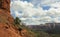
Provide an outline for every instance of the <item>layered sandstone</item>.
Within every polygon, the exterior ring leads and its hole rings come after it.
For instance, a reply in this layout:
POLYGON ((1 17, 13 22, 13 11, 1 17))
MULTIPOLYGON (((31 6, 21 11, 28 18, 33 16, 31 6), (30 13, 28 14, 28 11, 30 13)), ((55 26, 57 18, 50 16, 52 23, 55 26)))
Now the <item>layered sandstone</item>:
POLYGON ((12 16, 10 14, 10 0, 0 0, 0 37, 21 37, 14 28, 13 24, 14 20, 12 16))

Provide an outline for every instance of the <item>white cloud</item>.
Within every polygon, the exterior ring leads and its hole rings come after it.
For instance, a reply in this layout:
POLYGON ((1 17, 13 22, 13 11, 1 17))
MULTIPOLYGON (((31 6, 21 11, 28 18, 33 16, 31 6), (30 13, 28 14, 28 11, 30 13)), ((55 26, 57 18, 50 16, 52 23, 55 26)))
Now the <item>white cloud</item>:
MULTIPOLYGON (((41 24, 41 23, 46 23, 46 22, 60 22, 60 18, 59 17, 60 17, 60 5, 59 4, 60 4, 60 2, 56 2, 60 0, 42 0, 42 1, 40 1, 42 5, 44 4, 44 5, 49 5, 51 8, 49 10, 44 10, 42 9, 43 8, 38 6, 37 8, 35 5, 26 1, 23 2, 23 1, 20 1, 18 0, 18 1, 11 2, 11 11, 13 8, 14 12, 13 11, 11 13, 14 14, 15 16, 18 16, 23 22, 25 22, 25 23, 30 25, 30 24, 41 24), (16 12, 14 13, 14 12, 16 12), (42 1, 43 1, 43 2, 42 1)), ((34 0, 37 1, 37 0, 34 0)), ((34 2, 33 2, 34 3, 34 2)), ((36 3, 37 3, 37 2, 36 3)))
POLYGON ((51 8, 52 7, 60 8, 60 2, 56 2, 56 3, 51 4, 51 8))

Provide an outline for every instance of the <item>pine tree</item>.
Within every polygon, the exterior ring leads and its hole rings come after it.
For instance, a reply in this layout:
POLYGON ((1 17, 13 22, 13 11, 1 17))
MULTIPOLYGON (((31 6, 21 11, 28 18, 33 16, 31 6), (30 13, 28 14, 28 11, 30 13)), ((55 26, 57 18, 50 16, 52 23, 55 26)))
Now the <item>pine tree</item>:
POLYGON ((17 24, 20 24, 21 22, 21 21, 17 16, 14 21, 16 25, 17 24))

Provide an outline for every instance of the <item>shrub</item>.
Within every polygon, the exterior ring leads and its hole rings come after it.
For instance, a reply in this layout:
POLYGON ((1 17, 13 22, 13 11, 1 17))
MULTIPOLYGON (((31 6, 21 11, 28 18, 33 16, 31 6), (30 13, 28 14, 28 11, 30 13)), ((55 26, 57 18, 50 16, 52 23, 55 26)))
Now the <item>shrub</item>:
POLYGON ((21 21, 17 16, 14 21, 15 24, 19 24, 20 26, 21 21))

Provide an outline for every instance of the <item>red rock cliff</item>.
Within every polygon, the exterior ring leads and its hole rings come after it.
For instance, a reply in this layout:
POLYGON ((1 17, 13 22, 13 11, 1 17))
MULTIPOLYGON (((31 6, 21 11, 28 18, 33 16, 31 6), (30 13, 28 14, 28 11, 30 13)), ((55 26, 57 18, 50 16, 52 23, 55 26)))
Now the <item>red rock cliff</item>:
POLYGON ((0 0, 0 8, 10 11, 10 0, 0 0))
POLYGON ((13 24, 14 20, 12 16, 10 14, 10 0, 0 0, 0 37, 21 37, 14 28, 13 24))
POLYGON ((10 0, 0 0, 0 16, 4 17, 5 17, 5 19, 9 21, 11 24, 13 21, 13 19, 11 15, 10 14, 10 0), (2 16, 2 15, 3 15, 4 16, 2 16))

